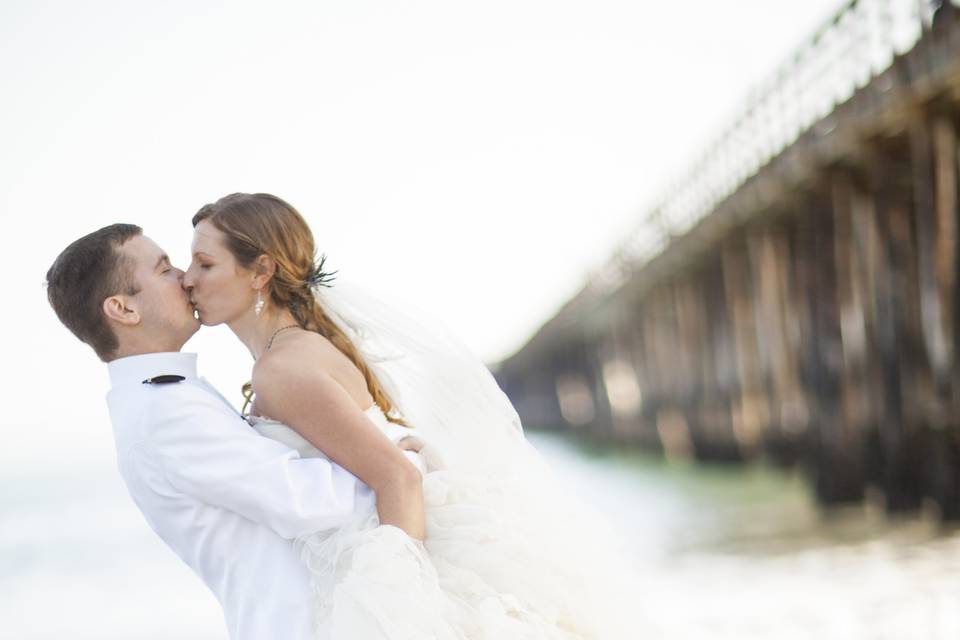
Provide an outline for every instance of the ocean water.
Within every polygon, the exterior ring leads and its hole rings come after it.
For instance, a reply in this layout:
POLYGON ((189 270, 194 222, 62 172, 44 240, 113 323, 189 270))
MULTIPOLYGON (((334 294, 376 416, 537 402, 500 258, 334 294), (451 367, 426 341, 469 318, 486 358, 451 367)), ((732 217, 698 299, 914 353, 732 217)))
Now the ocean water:
POLYGON ((0 639, 13 640, 68 638, 75 640, 170 640, 226 640, 227 636, 218 603, 199 579, 154 535, 129 497, 115 469, 105 468, 61 474, 49 469, 3 476, 0 497, 0 639))
MULTIPOLYGON (((960 638, 960 533, 940 529, 927 517, 891 520, 867 507, 846 509, 825 517, 811 504, 801 478, 765 469, 676 467, 641 454, 584 448, 551 434, 529 433, 530 440, 552 464, 559 481, 610 520, 630 542, 632 556, 626 559, 641 580, 642 590, 636 594, 638 637, 734 639, 769 638, 928 639, 960 638)), ((65 473, 42 468, 0 475, 0 639, 142 640, 224 640, 226 636, 219 606, 206 588, 148 529, 113 467, 106 465, 90 470, 65 473)))
POLYGON ((871 503, 824 512, 814 505, 802 476, 756 466, 748 467, 671 465, 658 458, 638 453, 576 446, 557 436, 533 433, 529 437, 569 484, 592 499, 633 544, 633 566, 642 583, 642 593, 637 594, 638 638, 734 640, 757 639, 932 640, 960 638, 960 529, 941 527, 929 513, 890 519, 871 503))

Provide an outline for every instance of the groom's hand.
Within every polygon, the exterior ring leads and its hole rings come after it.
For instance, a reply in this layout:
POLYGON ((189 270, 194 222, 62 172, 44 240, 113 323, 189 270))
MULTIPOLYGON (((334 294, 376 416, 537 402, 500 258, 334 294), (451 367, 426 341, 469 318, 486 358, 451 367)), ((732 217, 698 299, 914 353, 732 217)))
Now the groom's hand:
MULTIPOLYGON (((444 457, 437 452, 436 447, 429 443, 422 440, 416 436, 406 436, 398 441, 397 445, 401 450, 417 452, 421 457, 426 469, 433 470, 440 470, 448 468, 448 464, 444 457)), ((426 473, 425 469, 421 467, 421 472, 426 473)))
POLYGON ((415 436, 407 436, 397 441, 397 446, 403 450, 409 450, 419 452, 424 445, 423 441, 415 436))

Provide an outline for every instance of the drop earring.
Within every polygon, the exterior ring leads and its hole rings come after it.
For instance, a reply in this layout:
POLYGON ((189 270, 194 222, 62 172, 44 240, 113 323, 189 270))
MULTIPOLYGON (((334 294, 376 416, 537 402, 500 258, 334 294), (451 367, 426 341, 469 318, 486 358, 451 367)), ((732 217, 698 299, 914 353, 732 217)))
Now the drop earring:
POLYGON ((264 304, 261 294, 261 290, 257 290, 257 301, 254 308, 256 317, 261 314, 264 304))

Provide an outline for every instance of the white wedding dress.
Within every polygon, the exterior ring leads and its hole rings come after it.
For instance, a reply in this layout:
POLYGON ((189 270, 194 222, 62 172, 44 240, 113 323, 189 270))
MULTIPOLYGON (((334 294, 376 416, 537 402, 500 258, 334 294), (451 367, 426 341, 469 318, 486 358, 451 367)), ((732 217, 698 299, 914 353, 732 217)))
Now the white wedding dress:
MULTIPOLYGON (((562 512, 545 496, 556 488, 531 482, 529 475, 496 472, 446 466, 442 451, 429 441, 421 453, 405 452, 422 472, 427 534, 423 546, 392 525, 380 525, 376 510, 360 512, 344 528, 307 535, 295 541, 310 571, 316 596, 316 636, 325 640, 524 640, 528 639, 561 640, 644 637, 635 626, 626 626, 635 615, 640 593, 623 592, 630 589, 609 563, 603 564, 604 540, 578 538, 583 511, 562 512)), ((326 456, 286 425, 261 417, 250 417, 250 424, 262 435, 288 444, 305 456, 326 456)), ((376 404, 364 413, 394 443, 406 435, 419 435, 416 430, 389 422, 376 404)))

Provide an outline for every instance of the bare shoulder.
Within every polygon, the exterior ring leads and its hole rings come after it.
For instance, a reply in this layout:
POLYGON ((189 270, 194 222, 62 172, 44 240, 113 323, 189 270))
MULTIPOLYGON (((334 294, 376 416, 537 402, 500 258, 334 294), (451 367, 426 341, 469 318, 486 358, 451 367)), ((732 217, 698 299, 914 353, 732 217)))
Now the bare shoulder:
POLYGON ((259 358, 254 366, 251 378, 255 393, 268 389, 281 391, 296 386, 301 382, 322 379, 335 382, 345 389, 360 407, 365 407, 372 403, 363 376, 353 363, 326 338, 318 333, 306 331, 292 333, 259 358))
POLYGON ((257 380, 263 381, 301 374, 305 371, 329 371, 333 363, 333 353, 337 349, 324 337, 311 331, 298 331, 292 333, 259 358, 254 364, 252 378, 255 385, 257 380))

